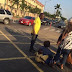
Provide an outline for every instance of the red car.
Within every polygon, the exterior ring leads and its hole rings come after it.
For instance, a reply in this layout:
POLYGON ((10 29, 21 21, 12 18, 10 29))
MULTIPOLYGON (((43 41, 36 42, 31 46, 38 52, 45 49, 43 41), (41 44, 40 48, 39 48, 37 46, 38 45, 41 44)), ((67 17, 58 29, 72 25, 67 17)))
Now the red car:
POLYGON ((28 25, 29 26, 33 24, 35 19, 34 17, 29 16, 25 16, 25 17, 20 19, 19 22, 21 24, 28 25))

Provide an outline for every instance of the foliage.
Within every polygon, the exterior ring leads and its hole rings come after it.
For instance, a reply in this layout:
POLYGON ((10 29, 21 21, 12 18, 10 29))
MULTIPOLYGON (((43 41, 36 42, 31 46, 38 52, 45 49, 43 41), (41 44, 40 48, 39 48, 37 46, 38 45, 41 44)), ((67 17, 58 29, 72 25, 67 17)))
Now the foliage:
POLYGON ((60 10, 62 10, 62 8, 60 8, 60 4, 56 4, 58 5, 54 6, 57 11, 56 12, 56 16, 61 16, 61 14, 60 10))
POLYGON ((48 12, 44 12, 44 15, 50 18, 55 18, 57 16, 55 14, 51 14, 48 12))
POLYGON ((41 13, 41 9, 37 8, 38 7, 32 8, 31 6, 30 11, 31 13, 35 13, 40 14, 41 13))
POLYGON ((60 18, 64 21, 68 18, 63 17, 60 18))

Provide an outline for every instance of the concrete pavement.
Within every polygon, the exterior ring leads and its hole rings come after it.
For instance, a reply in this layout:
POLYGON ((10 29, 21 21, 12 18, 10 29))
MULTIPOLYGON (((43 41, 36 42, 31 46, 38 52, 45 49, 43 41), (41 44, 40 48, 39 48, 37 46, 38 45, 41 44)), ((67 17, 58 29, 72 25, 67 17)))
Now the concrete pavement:
MULTIPOLYGON (((71 70, 72 68, 68 67, 70 65, 65 66, 64 69, 65 70, 60 70, 60 69, 56 64, 54 68, 49 67, 48 65, 44 65, 36 62, 34 59, 34 54, 30 53, 29 50, 30 42, 31 38, 30 34, 31 30, 31 27, 26 26, 18 24, 14 24, 6 25, 1 24, 0 29, 0 71, 3 72, 71 72, 72 70, 71 70)), ((35 49, 37 50, 42 45, 43 41, 48 40, 52 41, 51 42, 51 49, 55 52, 57 49, 56 42, 58 38, 58 37, 60 34, 60 32, 56 32, 52 26, 51 30, 50 28, 46 26, 42 26, 40 32, 39 31, 39 36, 35 45, 35 49)))

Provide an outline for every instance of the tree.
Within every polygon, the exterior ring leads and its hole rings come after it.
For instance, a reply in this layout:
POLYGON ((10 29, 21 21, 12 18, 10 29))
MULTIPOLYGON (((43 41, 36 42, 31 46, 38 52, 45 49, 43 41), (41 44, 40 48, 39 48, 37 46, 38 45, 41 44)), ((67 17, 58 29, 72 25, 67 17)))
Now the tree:
POLYGON ((22 4, 20 6, 21 12, 24 13, 24 8, 26 7, 26 3, 25 5, 24 0, 22 0, 22 4))
POLYGON ((48 16, 48 13, 46 12, 43 13, 45 14, 43 15, 48 16))
POLYGON ((54 6, 57 11, 56 12, 56 16, 60 16, 61 14, 60 10, 62 10, 62 8, 60 8, 60 4, 56 4, 58 5, 54 6))
POLYGON ((10 7, 12 13, 13 8, 14 9, 13 5, 14 7, 14 0, 9 0, 11 5, 7 5, 10 7))
POLYGON ((52 15, 48 12, 44 12, 44 14, 45 16, 50 17, 52 15))
POLYGON ((24 17, 25 13, 29 11, 30 8, 31 10, 31 7, 29 5, 28 7, 26 3, 25 5, 25 0, 22 0, 22 5, 21 3, 20 8, 23 14, 24 17))
POLYGON ((31 13, 35 13, 40 14, 41 13, 41 9, 40 9, 36 7, 35 8, 31 8, 30 12, 31 10, 31 13))
POLYGON ((31 12, 32 8, 31 6, 28 6, 29 12, 31 12))
POLYGON ((56 15, 55 14, 51 14, 50 17, 51 18, 55 19, 56 17, 56 15))
POLYGON ((33 8, 31 8, 30 12, 33 13, 35 13, 35 9, 33 8))
POLYGON ((1 2, 0 4, 0 9, 1 7, 1 2))
POLYGON ((42 13, 41 12, 41 9, 37 8, 37 5, 35 9, 34 7, 34 12, 38 14, 42 13))
POLYGON ((47 17, 55 19, 56 15, 55 14, 51 14, 48 12, 44 12, 44 15, 47 17))
POLYGON ((61 16, 61 13, 58 9, 56 12, 56 16, 61 16))
POLYGON ((28 12, 31 12, 32 8, 31 6, 28 6, 28 10, 29 8, 28 12))
POLYGON ((2 9, 3 9, 2 5, 1 8, 2 9))
POLYGON ((63 10, 62 9, 61 7, 60 9, 60 4, 57 4, 55 7, 54 5, 55 9, 59 10, 59 9, 63 10))
MULTIPOLYGON (((19 1, 20 0, 11 0, 13 1, 13 5, 11 6, 17 5, 17 9, 18 11, 19 1)), ((17 16, 17 13, 16 14, 17 16)))
POLYGON ((64 21, 68 18, 63 17, 60 18, 64 21))

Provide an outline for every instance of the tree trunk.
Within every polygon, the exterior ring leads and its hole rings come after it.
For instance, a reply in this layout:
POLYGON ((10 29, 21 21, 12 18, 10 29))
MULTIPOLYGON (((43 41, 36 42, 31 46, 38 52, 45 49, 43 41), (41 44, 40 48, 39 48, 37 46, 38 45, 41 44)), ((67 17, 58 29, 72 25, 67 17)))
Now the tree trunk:
POLYGON ((24 10, 24 14, 23 17, 24 17, 26 12, 24 10))

